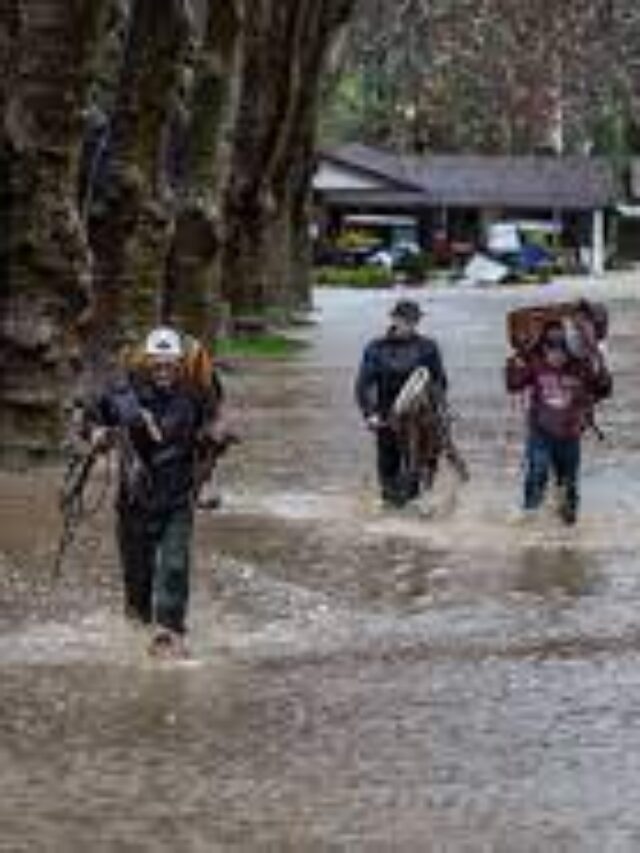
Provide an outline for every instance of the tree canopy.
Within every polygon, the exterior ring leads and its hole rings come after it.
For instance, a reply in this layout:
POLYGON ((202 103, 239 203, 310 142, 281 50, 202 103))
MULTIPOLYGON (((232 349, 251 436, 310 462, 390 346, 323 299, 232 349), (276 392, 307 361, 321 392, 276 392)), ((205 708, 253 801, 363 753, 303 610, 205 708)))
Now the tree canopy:
POLYGON ((60 435, 62 403, 78 385, 78 377, 89 383, 109 373, 119 348, 155 321, 172 322, 208 340, 222 324, 291 310, 309 302, 311 182, 320 127, 323 141, 358 140, 410 151, 478 151, 496 153, 602 151, 623 159, 637 143, 640 78, 640 15, 635 0, 337 0, 41 0, 3 0, 0 21, 0 359, 0 440, 5 444, 42 447, 60 435))
POLYGON ((340 66, 329 89, 323 123, 324 137, 331 141, 364 141, 408 150, 446 152, 523 153, 551 150, 560 153, 595 151, 616 154, 637 147, 640 86, 640 10, 633 0, 451 0, 359 0, 340 66))

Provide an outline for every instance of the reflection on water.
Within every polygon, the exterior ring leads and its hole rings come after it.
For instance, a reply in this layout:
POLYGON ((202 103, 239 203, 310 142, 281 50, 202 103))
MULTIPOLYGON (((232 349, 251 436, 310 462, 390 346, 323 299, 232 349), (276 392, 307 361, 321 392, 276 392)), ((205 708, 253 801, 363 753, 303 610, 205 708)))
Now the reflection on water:
POLYGON ((561 547, 555 550, 533 547, 524 549, 521 556, 520 567, 516 580, 515 589, 543 597, 556 596, 561 593, 571 598, 576 598, 594 593, 599 579, 594 567, 595 559, 588 554, 568 547, 561 547))
POLYGON ((199 515, 192 615, 192 661, 178 665, 153 663, 145 656, 146 636, 123 625, 109 518, 97 519, 81 534, 60 582, 53 588, 48 575, 56 526, 52 472, 0 479, 3 520, 0 542, 0 851, 15 853, 95 851, 332 850, 633 851, 640 848, 638 775, 640 686, 640 576, 637 571, 640 458, 630 413, 640 359, 635 343, 639 301, 611 301, 616 398, 602 415, 609 442, 585 446, 584 509, 581 525, 568 531, 549 513, 524 528, 508 520, 519 494, 522 413, 508 405, 501 388, 504 310, 529 298, 523 290, 484 293, 420 292, 430 323, 440 334, 451 378, 459 441, 472 469, 472 483, 462 490, 442 478, 429 517, 415 509, 384 514, 375 502, 372 447, 353 410, 351 383, 360 347, 377 328, 395 294, 334 292, 320 296, 321 322, 309 332, 312 345, 295 363, 240 372, 229 378, 229 395, 242 409, 243 448, 224 462, 225 509, 199 515))

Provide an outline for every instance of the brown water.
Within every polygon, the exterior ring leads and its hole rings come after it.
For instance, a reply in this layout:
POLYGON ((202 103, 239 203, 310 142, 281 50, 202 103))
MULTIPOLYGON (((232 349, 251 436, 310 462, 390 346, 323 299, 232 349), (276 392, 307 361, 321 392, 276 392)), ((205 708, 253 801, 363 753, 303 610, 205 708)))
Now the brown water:
POLYGON ((592 283, 487 292, 421 291, 429 323, 441 341, 451 378, 459 442, 471 466, 473 481, 462 490, 446 475, 439 484, 430 518, 414 512, 383 513, 376 504, 372 449, 351 403, 353 372, 364 341, 381 327, 394 293, 322 292, 308 350, 293 363, 245 368, 228 377, 228 393, 245 443, 223 463, 224 510, 200 515, 192 617, 193 660, 181 665, 152 664, 144 655, 145 638, 131 633, 120 619, 120 590, 108 514, 100 514, 83 529, 58 584, 51 583, 57 471, 5 474, 0 480, 0 850, 12 853, 98 851, 336 850, 465 851, 636 851, 640 849, 640 583, 637 570, 640 535, 640 441, 637 437, 640 283, 631 277, 606 284, 612 316, 611 358, 617 394, 601 413, 607 441, 585 440, 582 521, 575 530, 562 528, 550 512, 526 528, 510 522, 520 494, 521 416, 501 392, 505 310, 519 303, 604 289, 592 283))

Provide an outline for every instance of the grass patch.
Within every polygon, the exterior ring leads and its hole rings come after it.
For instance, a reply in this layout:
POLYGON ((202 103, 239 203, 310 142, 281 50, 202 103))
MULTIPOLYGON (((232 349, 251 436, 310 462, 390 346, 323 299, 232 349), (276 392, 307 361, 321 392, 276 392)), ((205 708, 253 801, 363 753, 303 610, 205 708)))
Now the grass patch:
POLYGON ((216 356, 226 358, 284 359, 295 355, 308 346, 306 342, 276 333, 268 333, 257 335, 244 335, 234 338, 222 339, 216 343, 216 356))
POLYGON ((370 266, 360 267, 319 267, 314 270, 314 279, 317 286, 330 286, 360 288, 383 288, 390 287, 393 283, 394 277, 392 272, 382 267, 370 266))

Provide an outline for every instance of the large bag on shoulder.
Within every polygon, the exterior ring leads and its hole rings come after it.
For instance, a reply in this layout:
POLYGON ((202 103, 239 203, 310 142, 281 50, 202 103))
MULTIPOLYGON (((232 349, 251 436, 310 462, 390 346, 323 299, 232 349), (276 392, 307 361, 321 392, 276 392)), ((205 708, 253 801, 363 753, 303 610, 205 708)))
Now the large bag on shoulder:
MULTIPOLYGON (((209 394, 216 385, 216 372, 212 355, 199 340, 186 334, 182 340, 184 351, 180 367, 182 380, 195 392, 205 395, 209 394)), ((143 375, 148 367, 148 363, 143 344, 126 346, 122 350, 119 358, 120 366, 127 375, 143 375)))
POLYGON ((512 349, 517 353, 524 354, 536 348, 545 327, 554 322, 574 321, 576 317, 582 311, 588 310, 594 327, 596 338, 599 343, 603 342, 607 337, 609 325, 608 311, 604 303, 580 301, 551 303, 523 307, 510 311, 507 316, 507 338, 512 349))

